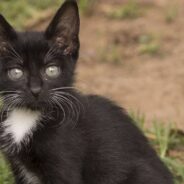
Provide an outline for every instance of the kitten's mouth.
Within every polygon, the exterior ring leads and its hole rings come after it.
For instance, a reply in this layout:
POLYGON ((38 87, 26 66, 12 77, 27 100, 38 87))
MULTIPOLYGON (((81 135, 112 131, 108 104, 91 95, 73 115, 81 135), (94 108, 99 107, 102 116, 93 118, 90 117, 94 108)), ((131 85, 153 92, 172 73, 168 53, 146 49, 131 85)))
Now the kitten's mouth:
POLYGON ((43 111, 44 110, 45 111, 48 107, 48 103, 47 103, 43 101, 36 100, 32 101, 31 99, 31 101, 27 101, 26 103, 26 100, 23 106, 24 106, 24 107, 29 109, 32 110, 36 110, 43 111))
POLYGON ((26 108, 33 110, 42 110, 40 109, 44 107, 42 106, 41 108, 41 105, 37 104, 28 104, 27 103, 26 108))
POLYGON ((33 110, 37 110, 41 111, 44 110, 44 111, 49 107, 48 102, 43 99, 39 98, 34 98, 31 96, 24 96, 23 99, 22 107, 29 108, 27 109, 33 110))
POLYGON ((35 110, 43 111, 44 110, 45 111, 48 107, 47 103, 42 102, 40 103, 30 103, 26 104, 26 106, 28 109, 35 110))

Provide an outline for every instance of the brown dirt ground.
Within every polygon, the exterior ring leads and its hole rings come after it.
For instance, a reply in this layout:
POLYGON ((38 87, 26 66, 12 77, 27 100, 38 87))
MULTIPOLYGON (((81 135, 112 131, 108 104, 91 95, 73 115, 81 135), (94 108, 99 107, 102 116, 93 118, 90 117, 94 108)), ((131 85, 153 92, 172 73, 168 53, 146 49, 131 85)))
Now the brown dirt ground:
MULTIPOLYGON (((102 13, 104 6, 93 16, 89 18, 82 18, 81 39, 81 55, 78 70, 78 82, 77 86, 84 91, 88 93, 94 93, 106 96, 114 100, 127 109, 144 114, 149 122, 155 118, 164 122, 175 122, 179 128, 184 128, 184 75, 184 46, 183 42, 184 34, 184 23, 182 18, 184 14, 180 12, 175 21, 171 24, 166 23, 164 19, 164 12, 168 6, 173 6, 169 1, 158 1, 158 4, 154 3, 155 7, 146 11, 145 15, 132 21, 111 20, 102 13), (159 35, 161 42, 161 49, 164 56, 154 56, 152 57, 138 54, 136 50, 137 49, 135 44, 131 43, 133 38, 143 33, 151 33, 159 35), (120 39, 119 50, 119 54, 122 59, 121 64, 106 63, 106 61, 100 61, 101 57, 100 48, 106 48, 111 44, 113 39, 120 39)), ((114 52, 110 49, 106 49, 105 52, 114 52)), ((179 3, 183 3, 181 0, 179 3)))
POLYGON ((82 91, 86 93, 93 93, 102 95, 112 99, 128 110, 144 114, 148 122, 156 119, 166 123, 172 122, 176 123, 178 128, 184 129, 184 42, 184 23, 183 19, 184 13, 183 9, 184 5, 184 1, 180 0, 171 1, 169 0, 142 0, 141 5, 144 9, 144 14, 136 19, 130 20, 118 20, 110 19, 107 15, 112 8, 117 8, 125 2, 123 0, 109 1, 101 0, 96 7, 95 13, 89 17, 83 16, 81 19, 81 52, 77 72, 77 82, 76 86, 82 91), (158 53, 153 55, 143 54, 139 53, 140 43, 137 41, 141 35, 148 35, 154 35, 154 39, 158 43, 160 48, 158 53), (174 7, 177 7, 177 15, 172 23, 167 23, 165 19, 167 12, 174 7))

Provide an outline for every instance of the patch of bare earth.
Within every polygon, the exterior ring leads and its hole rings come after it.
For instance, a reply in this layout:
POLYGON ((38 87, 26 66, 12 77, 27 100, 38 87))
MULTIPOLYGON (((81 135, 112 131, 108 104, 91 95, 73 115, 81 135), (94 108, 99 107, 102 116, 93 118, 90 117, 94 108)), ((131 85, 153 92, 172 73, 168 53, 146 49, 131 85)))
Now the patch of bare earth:
POLYGON ((128 110, 144 114, 149 122, 155 119, 160 120, 166 123, 172 122, 176 123, 178 128, 184 129, 184 43, 184 23, 182 18, 184 14, 180 9, 184 3, 181 1, 176 2, 179 8, 178 15, 172 24, 165 21, 165 12, 170 5, 168 2, 163 0, 154 5, 152 8, 148 7, 144 15, 134 20, 113 20, 106 17, 104 11, 109 8, 107 3, 102 5, 92 17, 88 18, 83 17, 81 24, 81 51, 77 74, 77 87, 87 93, 93 93, 102 95, 112 99, 128 110), (138 52, 139 45, 136 42, 136 38, 143 34, 154 34, 159 38, 160 50, 160 54, 149 56, 138 52), (118 53, 113 59, 120 58, 118 63, 108 62, 103 59, 108 59, 105 55, 113 54, 114 50, 114 46, 118 53))

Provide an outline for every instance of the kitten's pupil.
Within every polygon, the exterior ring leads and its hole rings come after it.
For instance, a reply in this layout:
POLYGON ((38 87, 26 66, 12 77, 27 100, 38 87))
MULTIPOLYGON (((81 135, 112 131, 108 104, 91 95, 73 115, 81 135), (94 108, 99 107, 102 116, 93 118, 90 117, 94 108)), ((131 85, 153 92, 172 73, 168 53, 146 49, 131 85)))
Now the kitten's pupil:
POLYGON ((61 72, 60 67, 56 66, 50 66, 46 68, 45 72, 47 76, 53 78, 57 78, 60 74, 61 72))
POLYGON ((10 69, 8 72, 8 75, 11 80, 18 80, 22 78, 23 74, 24 74, 22 70, 18 68, 12 68, 14 69, 10 69))

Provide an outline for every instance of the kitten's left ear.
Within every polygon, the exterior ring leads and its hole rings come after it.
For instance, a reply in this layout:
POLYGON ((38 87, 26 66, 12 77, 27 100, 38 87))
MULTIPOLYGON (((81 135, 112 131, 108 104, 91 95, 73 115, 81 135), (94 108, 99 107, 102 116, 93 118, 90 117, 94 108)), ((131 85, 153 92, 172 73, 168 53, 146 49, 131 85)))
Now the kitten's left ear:
POLYGON ((16 33, 12 26, 8 23, 4 17, 0 14, 0 44, 3 42, 7 42, 11 41, 16 38, 16 33))
POLYGON ((0 14, 0 54, 4 54, 2 53, 6 52, 6 47, 7 49, 8 44, 12 43, 10 42, 17 38, 17 36, 16 32, 11 25, 7 22, 5 18, 0 14))
POLYGON ((55 16, 46 30, 45 35, 47 39, 52 41, 58 45, 58 46, 64 50, 64 54, 72 54, 76 52, 78 50, 79 46, 79 39, 78 39, 80 23, 79 12, 77 4, 78 3, 74 0, 67 0, 61 7, 58 11, 55 16))

